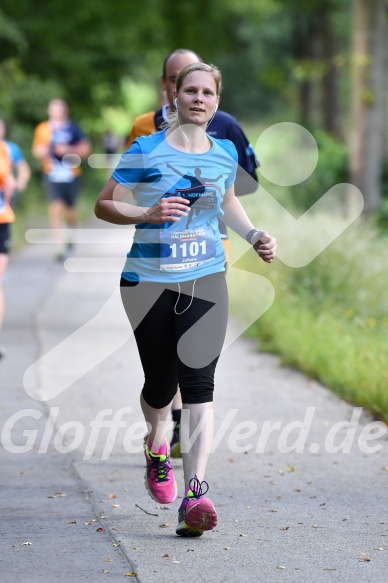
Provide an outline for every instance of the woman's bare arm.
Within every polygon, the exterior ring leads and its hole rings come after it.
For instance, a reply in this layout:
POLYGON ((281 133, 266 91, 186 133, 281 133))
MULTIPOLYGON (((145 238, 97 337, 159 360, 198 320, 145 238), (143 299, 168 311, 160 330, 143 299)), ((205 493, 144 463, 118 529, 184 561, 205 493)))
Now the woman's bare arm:
POLYGON ((170 197, 162 198, 154 205, 150 207, 141 207, 124 201, 130 190, 122 185, 112 178, 110 178, 104 187, 99 196, 95 206, 95 214, 100 219, 114 224, 125 225, 144 223, 159 224, 166 222, 176 222, 183 216, 187 215, 189 201, 181 197, 170 197))

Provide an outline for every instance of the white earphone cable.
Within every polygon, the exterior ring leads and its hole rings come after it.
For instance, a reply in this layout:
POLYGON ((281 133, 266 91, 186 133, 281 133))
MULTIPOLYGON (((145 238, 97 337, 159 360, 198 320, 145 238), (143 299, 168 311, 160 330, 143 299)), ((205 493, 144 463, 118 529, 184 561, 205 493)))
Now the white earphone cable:
POLYGON ((180 285, 179 283, 177 284, 178 286, 179 293, 178 298, 175 304, 174 308, 174 312, 176 315, 180 315, 187 311, 191 306, 193 301, 195 284, 196 284, 196 278, 193 283, 191 298, 189 305, 182 311, 181 312, 177 312, 176 308, 180 299, 181 293, 180 285))

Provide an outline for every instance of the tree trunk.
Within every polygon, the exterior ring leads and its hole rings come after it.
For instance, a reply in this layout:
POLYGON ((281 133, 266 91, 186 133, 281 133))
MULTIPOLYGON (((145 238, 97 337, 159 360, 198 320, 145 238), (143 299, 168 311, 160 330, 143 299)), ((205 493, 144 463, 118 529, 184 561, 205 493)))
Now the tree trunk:
POLYGON ((349 156, 350 182, 359 188, 363 194, 365 203, 364 212, 369 214, 378 208, 381 198, 381 176, 384 151, 387 113, 386 72, 386 38, 387 30, 386 19, 385 0, 353 0, 352 62, 351 103, 349 156))
POLYGON ((337 40, 332 29, 332 7, 326 4, 321 7, 319 15, 320 19, 319 35, 320 37, 320 57, 325 65, 325 72, 322 81, 322 107, 321 105, 323 126, 325 130, 339 137, 342 135, 340 119, 339 103, 338 70, 334 63, 334 58, 336 54, 337 44, 337 40))
MULTIPOLYGON (((293 10, 292 14, 293 24, 292 53, 294 58, 299 65, 310 67, 315 55, 315 31, 311 16, 305 14, 298 5, 293 10)), ((310 127, 314 127, 315 109, 315 92, 314 81, 311 77, 311 73, 307 72, 304 79, 300 79, 298 90, 299 119, 301 123, 310 127)))

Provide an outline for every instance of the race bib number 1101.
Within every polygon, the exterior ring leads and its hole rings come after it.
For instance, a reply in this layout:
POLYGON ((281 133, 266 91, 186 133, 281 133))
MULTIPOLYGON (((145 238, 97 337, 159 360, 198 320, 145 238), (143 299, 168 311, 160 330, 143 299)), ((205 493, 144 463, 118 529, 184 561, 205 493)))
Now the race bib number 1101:
POLYGON ((173 270, 175 271, 189 269, 200 265, 214 258, 216 253, 216 241, 211 227, 207 226, 181 231, 175 231, 164 230, 160 232, 160 242, 163 256, 160 259, 160 270, 173 270))

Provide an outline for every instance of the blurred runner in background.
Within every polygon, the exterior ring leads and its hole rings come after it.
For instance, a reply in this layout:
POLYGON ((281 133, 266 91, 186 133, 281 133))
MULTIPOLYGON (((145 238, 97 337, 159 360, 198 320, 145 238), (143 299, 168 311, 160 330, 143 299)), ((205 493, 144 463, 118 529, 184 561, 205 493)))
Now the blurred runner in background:
MULTIPOLYGON (((8 256, 10 248, 11 236, 11 225, 15 218, 11 203, 12 196, 16 193, 25 189, 30 177, 30 169, 19 147, 15 143, 4 140, 6 128, 4 120, 0 119, 0 333, 1 331, 4 314, 4 306, 3 283, 4 275, 8 262, 8 256)), ((5 350, 0 345, 0 360, 5 354, 5 350)))
POLYGON ((0 140, 5 141, 11 158, 12 172, 16 180, 16 187, 11 197, 11 205, 14 209, 18 192, 24 191, 31 176, 31 171, 29 166, 25 159, 22 151, 17 144, 6 139, 7 128, 4 120, 0 117, 0 140))
POLYGON ((68 227, 75 228, 77 224, 76 205, 80 184, 80 162, 89 156, 91 149, 90 144, 84 133, 76 123, 69 119, 67 103, 62 99, 57 98, 50 101, 48 108, 48 120, 41 123, 35 128, 32 151, 34 156, 41 162, 44 174, 44 186, 49 206, 49 219, 50 227, 56 232, 55 236, 57 245, 56 258, 61 261, 73 245, 71 238, 65 243, 60 233, 64 217, 68 227), (63 164, 63 156, 67 157, 63 164))

